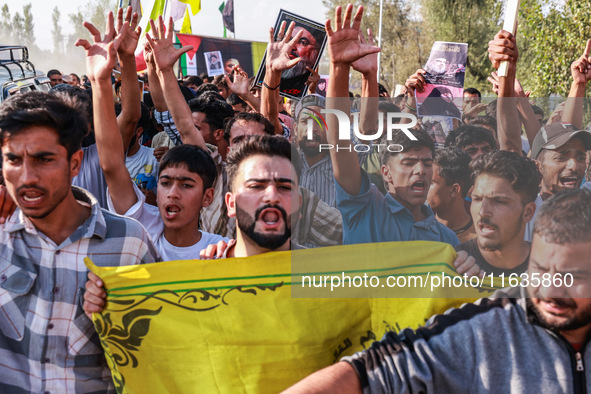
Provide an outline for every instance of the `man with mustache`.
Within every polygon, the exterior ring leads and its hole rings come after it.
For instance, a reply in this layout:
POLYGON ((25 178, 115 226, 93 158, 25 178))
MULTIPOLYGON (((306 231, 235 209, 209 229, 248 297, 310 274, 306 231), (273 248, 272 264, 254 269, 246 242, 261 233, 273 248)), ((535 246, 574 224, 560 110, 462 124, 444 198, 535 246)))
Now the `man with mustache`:
POLYGON ((298 218, 301 198, 298 192, 297 174, 299 161, 296 154, 292 155, 292 149, 290 143, 284 137, 264 135, 253 135, 231 149, 228 155, 227 166, 229 190, 225 197, 229 217, 236 217, 237 228, 236 241, 229 244, 222 257, 245 257, 273 251, 283 251, 302 247, 291 242, 291 230, 298 218))
POLYGON ((477 237, 469 240, 456 247, 456 250, 464 250, 475 259, 479 267, 487 273, 511 275, 509 274, 526 272, 531 244, 523 239, 526 224, 531 220, 536 208, 534 201, 538 192, 541 176, 533 161, 514 152, 498 151, 480 156, 471 163, 472 176, 475 181, 471 196, 472 200, 470 210, 477 237))
MULTIPOLYGON (((580 130, 570 124, 552 123, 541 128, 534 138, 531 145, 531 158, 535 160, 542 175, 541 190, 535 201, 538 208, 545 200, 560 191, 579 188, 584 176, 586 165, 586 151, 591 150, 591 134, 584 130, 580 130)), ((489 55, 494 67, 498 68, 501 61, 508 61, 510 66, 508 78, 500 78, 500 92, 505 84, 513 87, 516 64, 519 54, 514 35, 502 29, 489 44, 489 55)), ((519 117, 515 104, 509 101, 509 105, 501 105, 499 110, 503 117, 498 116, 499 121, 500 137, 505 134, 502 130, 508 130, 515 148, 521 146, 519 139, 520 129, 512 126, 519 117)), ((576 66, 588 56, 587 54, 573 64, 571 71, 574 79, 586 85, 589 77, 576 66)), ((535 219, 535 215, 525 229, 525 239, 531 242, 535 219)), ((582 107, 580 113, 580 122, 571 117, 565 120, 578 125, 582 124, 582 107)), ((586 59, 581 65, 582 69, 587 70, 586 59)))
POLYGON ((444 393, 487 392, 583 393, 591 391, 591 381, 588 369, 591 364, 591 267, 588 262, 591 251, 591 191, 577 189, 559 193, 544 202, 535 223, 528 277, 531 281, 523 287, 497 293, 498 297, 486 298, 433 317, 422 327, 415 331, 406 329, 397 334, 391 331, 368 349, 313 374, 284 393, 325 393, 440 392, 444 393))
POLYGON ((301 35, 297 40, 288 54, 289 59, 299 59, 301 60, 292 67, 282 71, 281 76, 281 91, 298 96, 307 80, 310 73, 313 69, 320 52, 320 46, 322 42, 321 36, 312 34, 309 30, 301 26, 294 26, 293 33, 294 38, 301 31, 301 35))
MULTIPOLYGON (((591 134, 584 130, 578 130, 572 125, 554 123, 542 127, 533 142, 531 158, 535 160, 542 175, 541 189, 535 201, 538 208, 544 201, 556 193, 565 190, 579 188, 584 177, 586 166, 586 152, 591 149, 591 134)), ((536 214, 526 226, 525 239, 531 242, 536 214)))

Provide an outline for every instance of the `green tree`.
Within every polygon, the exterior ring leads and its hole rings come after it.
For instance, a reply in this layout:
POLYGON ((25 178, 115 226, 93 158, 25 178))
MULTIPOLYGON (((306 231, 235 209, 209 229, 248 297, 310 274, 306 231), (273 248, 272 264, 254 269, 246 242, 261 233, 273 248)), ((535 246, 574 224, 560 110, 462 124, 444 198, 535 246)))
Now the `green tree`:
POLYGON ((491 92, 491 87, 487 79, 493 69, 488 58, 487 44, 501 27, 501 18, 503 3, 496 0, 421 0, 421 13, 423 18, 425 33, 430 38, 432 42, 437 41, 468 42, 468 54, 465 83, 465 87, 475 87, 484 92, 491 92))
POLYGON ((12 29, 12 17, 10 13, 9 8, 7 4, 3 4, 3 5, 0 11, 0 38, 7 43, 12 43, 13 32, 12 29))
POLYGON ((60 22, 60 18, 61 14, 57 6, 53 9, 52 16, 52 25, 53 23, 52 35, 54 42, 54 54, 61 54, 63 51, 63 42, 64 36, 62 32, 62 28, 60 22))
POLYGON ((16 12, 13 17, 12 24, 12 29, 15 35, 19 37, 22 37, 24 29, 24 18, 19 14, 21 13, 16 12))
MULTIPOLYGON (((567 96, 571 81, 570 64, 583 54, 587 39, 591 38, 591 27, 588 22, 591 18, 591 5, 589 1, 573 0, 566 0, 559 4, 552 0, 525 0, 521 2, 520 17, 520 26, 517 38, 520 51, 520 57, 518 67, 518 75, 527 90, 532 90, 532 96, 539 97, 546 97, 552 94, 567 96)), ((591 96, 588 90, 587 95, 591 96)))
POLYGON ((25 44, 28 48, 35 46, 34 24, 33 20, 33 16, 31 12, 32 5, 30 3, 23 6, 23 27, 22 36, 25 44))

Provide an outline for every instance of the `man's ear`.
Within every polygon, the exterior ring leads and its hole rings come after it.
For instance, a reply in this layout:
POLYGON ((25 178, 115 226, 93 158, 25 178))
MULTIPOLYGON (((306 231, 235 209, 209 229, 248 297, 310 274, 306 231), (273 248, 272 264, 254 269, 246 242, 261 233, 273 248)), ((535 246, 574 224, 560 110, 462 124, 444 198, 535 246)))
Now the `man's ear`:
POLYGON ((531 202, 527 204, 526 204, 524 208, 523 218, 524 222, 525 223, 529 222, 533 217, 537 208, 535 202, 531 202))
POLYGON ((458 183, 454 183, 452 186, 450 193, 450 197, 453 198, 458 197, 456 196, 461 196, 461 187, 458 183))
POLYGON ((391 174, 389 167, 386 165, 382 165, 381 168, 381 172, 383 180, 388 184, 393 184, 391 174))
POLYGON ((76 176, 80 171, 81 167, 81 163, 84 155, 84 153, 81 149, 73 153, 70 159, 70 168, 71 176, 72 178, 76 176))
POLYGON ((227 192, 224 197, 227 209, 227 213, 228 217, 234 217, 236 216, 235 197, 232 192, 227 192))
POLYGON ((206 207, 210 205, 213 201, 214 195, 214 188, 210 188, 206 189, 203 195, 202 202, 202 207, 206 207))
POLYGON ((224 130, 222 129, 216 129, 213 134, 215 141, 219 141, 223 139, 224 139, 224 130))

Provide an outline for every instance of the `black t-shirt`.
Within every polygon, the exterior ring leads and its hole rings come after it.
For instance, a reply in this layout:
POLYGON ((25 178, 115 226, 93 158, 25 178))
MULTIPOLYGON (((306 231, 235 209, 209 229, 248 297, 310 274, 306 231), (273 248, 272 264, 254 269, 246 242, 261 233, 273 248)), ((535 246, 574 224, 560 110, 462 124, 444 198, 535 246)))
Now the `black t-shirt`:
POLYGON ((471 256, 473 257, 480 268, 482 270, 487 274, 491 273, 498 276, 504 273, 506 277, 507 276, 514 273, 519 274, 526 272, 528 267, 529 253, 524 262, 517 266, 511 269, 506 269, 493 266, 488 263, 484 258, 479 250, 477 242, 477 238, 473 238, 455 247, 456 251, 464 250, 471 256))

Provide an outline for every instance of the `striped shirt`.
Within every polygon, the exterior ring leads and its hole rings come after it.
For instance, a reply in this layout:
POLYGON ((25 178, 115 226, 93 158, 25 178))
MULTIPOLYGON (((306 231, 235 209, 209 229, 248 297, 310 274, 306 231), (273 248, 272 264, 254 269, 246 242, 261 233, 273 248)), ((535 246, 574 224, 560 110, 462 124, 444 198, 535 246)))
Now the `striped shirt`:
POLYGON ((327 154, 319 161, 311 166, 309 165, 305 155, 302 151, 299 151, 301 164, 300 186, 311 191, 319 197, 324 202, 330 206, 336 208, 336 194, 332 163, 329 154, 327 154))
POLYGON ((95 198, 83 189, 72 187, 74 195, 80 204, 91 207, 91 216, 64 241, 59 246, 42 233, 37 231, 32 223, 18 208, 5 224, 0 225, 0 392, 46 392, 53 393, 114 392, 113 384, 98 335, 82 309, 83 295, 88 272, 82 259, 88 255, 97 266, 116 266, 155 262, 159 259, 146 231, 138 222, 100 209, 95 198))

